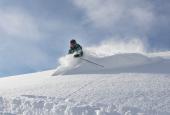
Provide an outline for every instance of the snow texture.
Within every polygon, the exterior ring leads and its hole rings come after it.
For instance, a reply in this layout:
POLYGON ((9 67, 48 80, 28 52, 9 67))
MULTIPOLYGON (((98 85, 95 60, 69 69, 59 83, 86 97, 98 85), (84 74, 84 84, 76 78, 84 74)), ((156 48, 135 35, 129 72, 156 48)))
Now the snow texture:
POLYGON ((170 115, 170 63, 169 52, 164 53, 142 54, 134 53, 116 54, 112 56, 102 57, 96 57, 89 55, 85 54, 83 58, 88 59, 97 63, 104 65, 104 68, 98 66, 87 62, 82 60, 78 58, 75 59, 70 55, 60 58, 60 66, 56 70, 52 70, 41 72, 23 75, 9 77, 0 79, 0 115, 170 115))

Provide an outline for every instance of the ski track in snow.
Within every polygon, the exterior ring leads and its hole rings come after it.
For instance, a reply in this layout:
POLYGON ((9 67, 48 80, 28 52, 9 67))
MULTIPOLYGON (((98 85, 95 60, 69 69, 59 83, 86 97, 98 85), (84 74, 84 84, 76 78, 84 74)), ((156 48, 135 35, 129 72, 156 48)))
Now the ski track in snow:
POLYGON ((86 84, 81 87, 75 91, 71 93, 67 96, 64 98, 66 99, 73 95, 77 93, 82 89, 93 83, 94 82, 90 82, 86 84))

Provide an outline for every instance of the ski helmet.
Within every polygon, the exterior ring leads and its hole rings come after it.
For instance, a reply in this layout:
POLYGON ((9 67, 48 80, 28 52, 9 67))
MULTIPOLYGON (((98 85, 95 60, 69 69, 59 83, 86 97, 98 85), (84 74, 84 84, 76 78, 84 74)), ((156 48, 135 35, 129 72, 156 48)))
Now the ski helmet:
POLYGON ((72 39, 71 41, 70 39, 70 44, 76 44, 76 40, 72 39))

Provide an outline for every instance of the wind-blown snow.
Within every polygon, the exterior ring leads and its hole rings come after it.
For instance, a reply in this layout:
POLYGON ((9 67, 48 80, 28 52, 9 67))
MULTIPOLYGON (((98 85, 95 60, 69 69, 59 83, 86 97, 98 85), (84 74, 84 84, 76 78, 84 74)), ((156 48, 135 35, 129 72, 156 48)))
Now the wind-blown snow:
POLYGON ((79 59, 73 59, 71 55, 66 56, 61 58, 59 61, 61 65, 55 70, 53 70, 42 72, 24 75, 16 76, 5 78, 0 78, 0 115, 170 115, 170 74, 169 70, 170 66, 170 59, 168 54, 165 56, 166 53, 150 54, 127 53, 125 54, 117 54, 112 56, 106 57, 95 57, 85 54, 84 58, 86 58, 97 63, 104 65, 104 69, 95 65, 88 63, 79 59))
POLYGON ((96 45, 85 48, 86 52, 88 52, 88 54, 98 57, 102 57, 111 56, 115 54, 122 53, 146 53, 147 48, 146 50, 147 44, 142 41, 140 40, 142 39, 136 38, 126 39, 122 40, 116 37, 113 39, 111 39, 103 41, 98 45, 96 45))
POLYGON ((125 73, 166 73, 170 73, 170 59, 166 59, 163 57, 148 56, 140 54, 134 53, 129 53, 125 54, 116 54, 112 56, 104 57, 101 58, 89 56, 90 55, 85 55, 83 58, 87 59, 94 62, 104 66, 104 68, 93 64, 83 60, 79 59, 80 58, 74 59, 72 55, 69 55, 61 58, 60 61, 60 65, 54 74, 55 75, 63 74, 67 75, 76 74, 106 74, 125 73))

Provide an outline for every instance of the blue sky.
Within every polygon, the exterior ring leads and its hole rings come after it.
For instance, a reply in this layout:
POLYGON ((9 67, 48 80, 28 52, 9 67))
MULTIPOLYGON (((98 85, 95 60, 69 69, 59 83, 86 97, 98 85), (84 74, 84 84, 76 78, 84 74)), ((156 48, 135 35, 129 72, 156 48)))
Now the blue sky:
POLYGON ((68 49, 68 43, 71 38, 75 38, 85 46, 88 46, 99 43, 108 39, 130 39, 135 37, 148 44, 147 45, 148 51, 155 51, 169 50, 170 48, 170 1, 168 0, 124 0, 60 0, 7 0, 0 0, 0 70, 0 76, 7 76, 26 73, 40 71, 55 68, 57 65, 57 59, 61 56, 66 54, 68 49))

